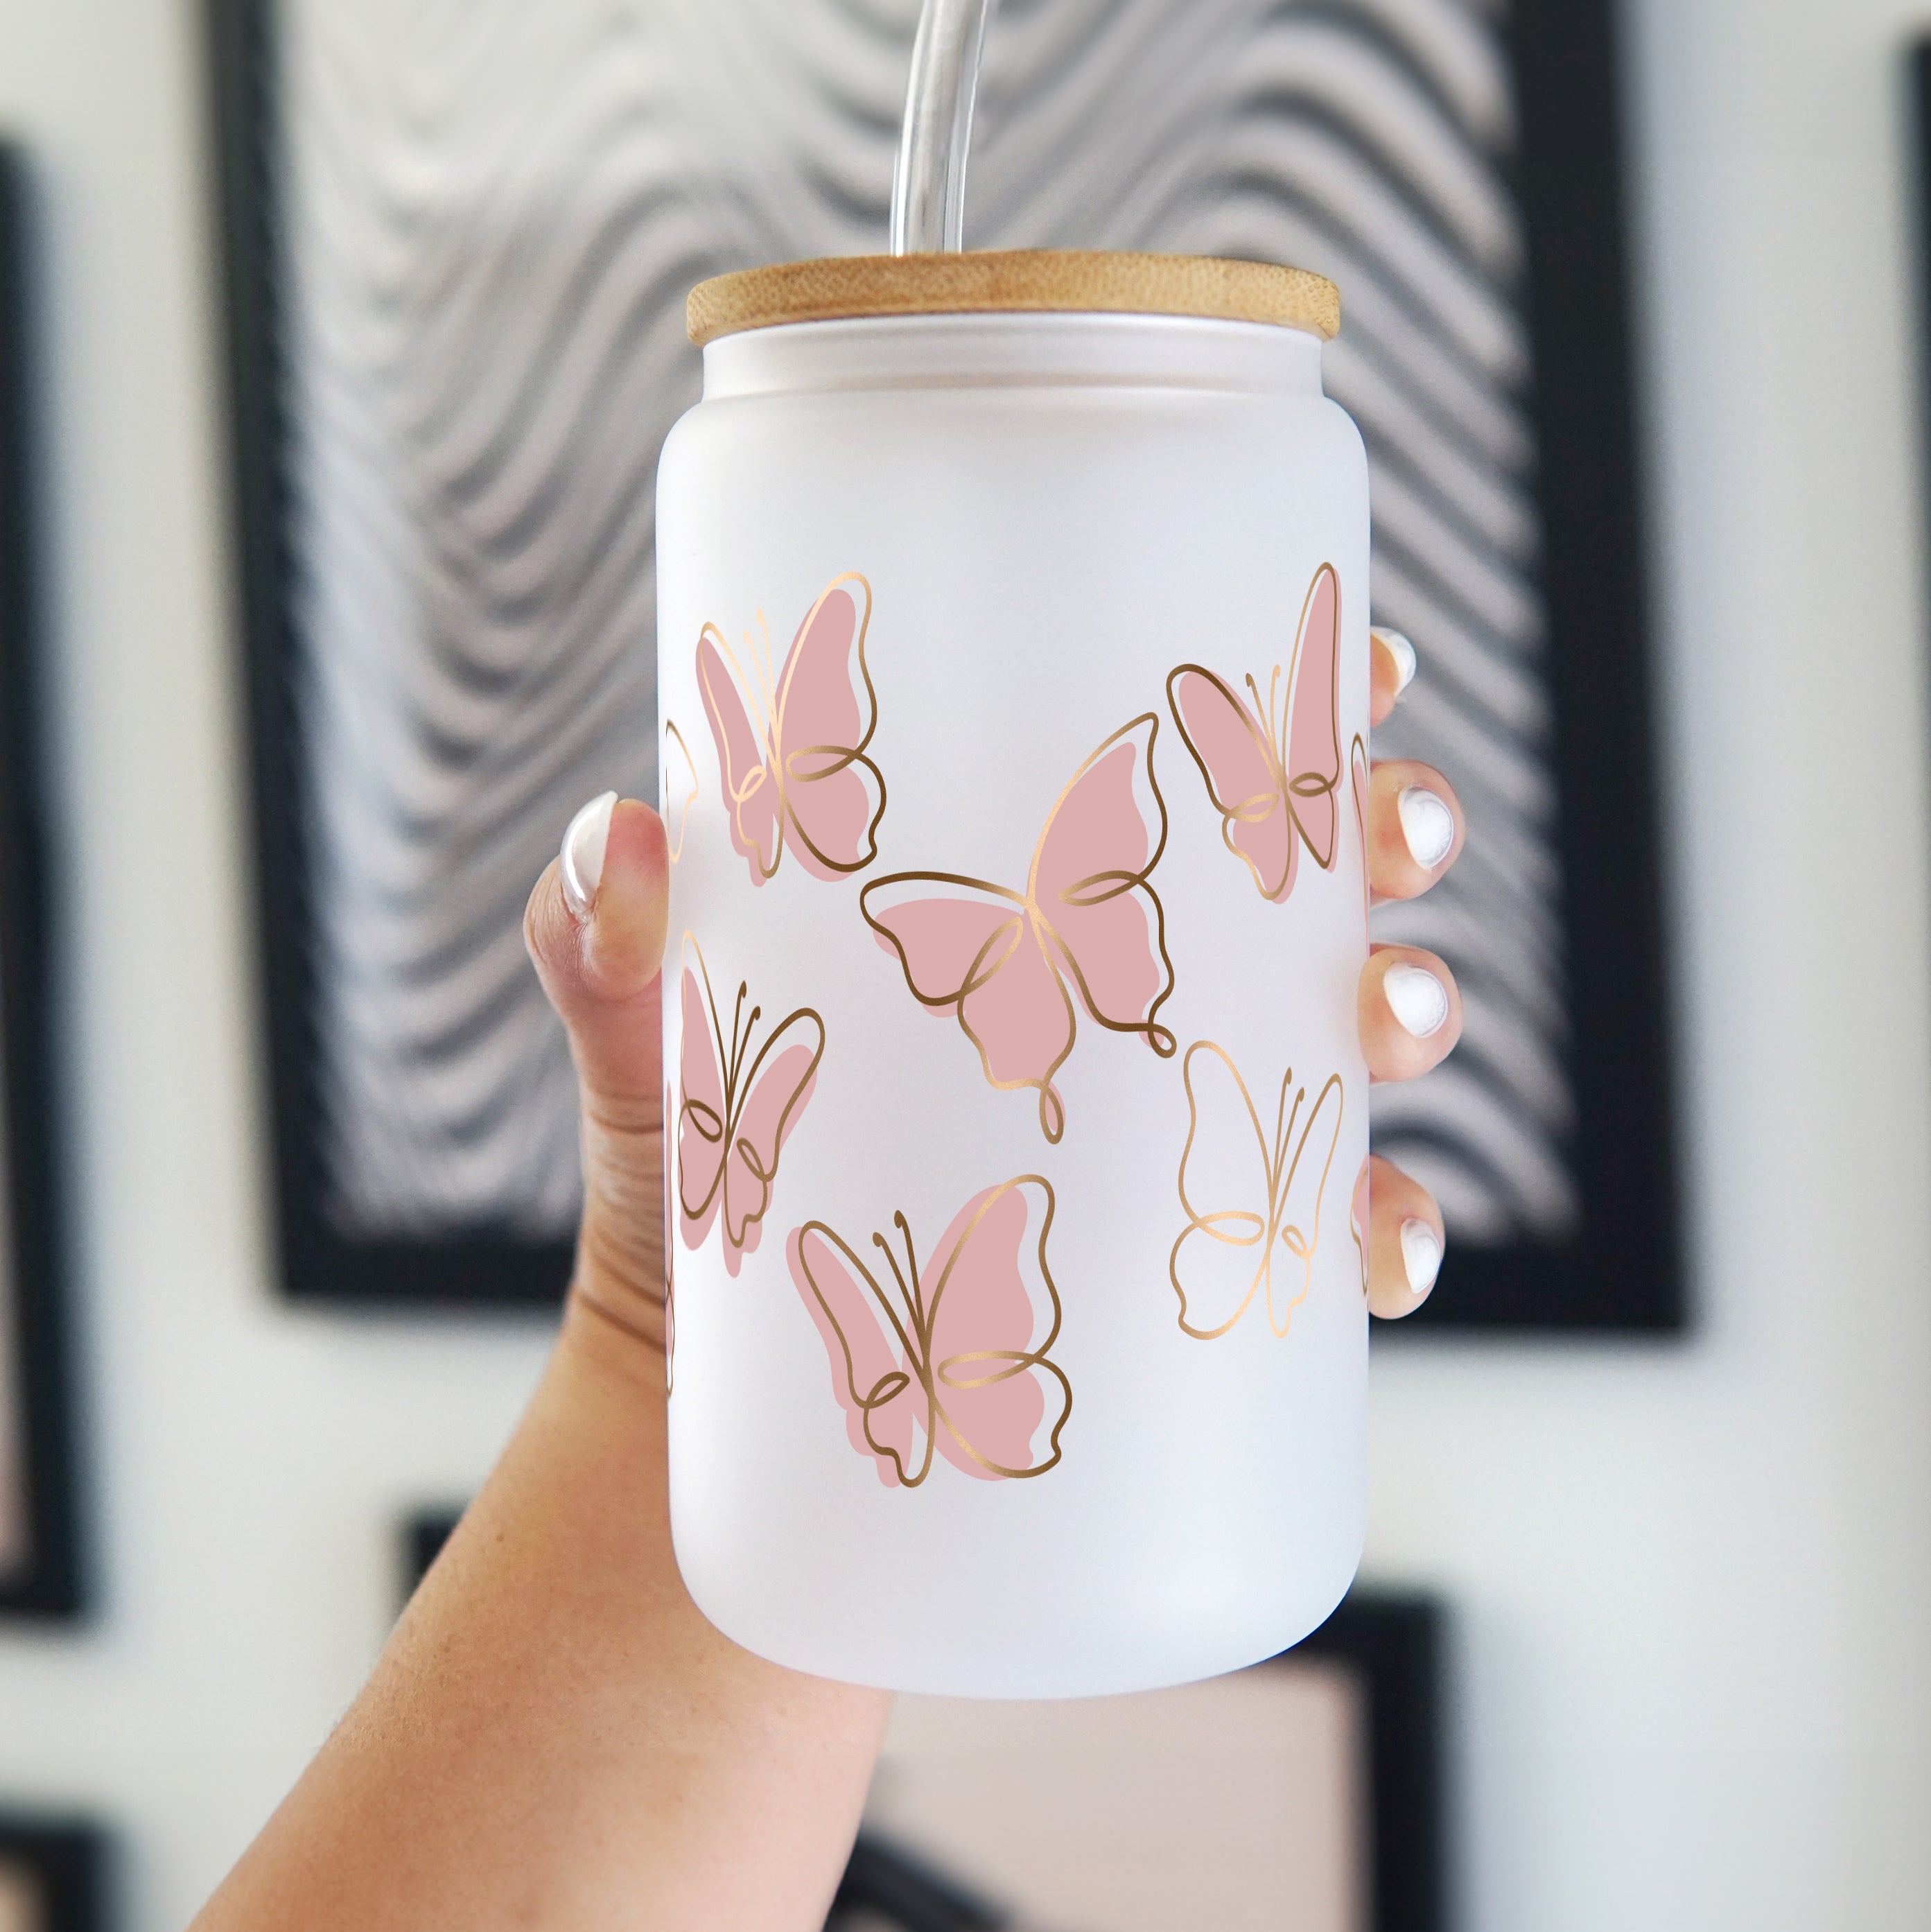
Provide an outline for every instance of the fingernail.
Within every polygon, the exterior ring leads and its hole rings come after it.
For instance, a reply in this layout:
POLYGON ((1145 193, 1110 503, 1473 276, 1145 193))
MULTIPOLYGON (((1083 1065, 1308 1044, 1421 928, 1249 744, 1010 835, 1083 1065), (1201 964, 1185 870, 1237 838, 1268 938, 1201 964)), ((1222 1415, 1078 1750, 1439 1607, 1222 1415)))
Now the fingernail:
POLYGON ((1433 871, 1447 857, 1456 835, 1453 811, 1439 796, 1423 787, 1409 787, 1399 795, 1398 809, 1405 839, 1415 861, 1426 870, 1433 871))
POLYGON ((1418 1298, 1426 1294, 1433 1287, 1444 1256, 1443 1244, 1429 1222, 1419 1218, 1405 1221, 1399 1232, 1403 1260, 1411 1294, 1418 1298))
POLYGON ((1417 1040, 1428 1039, 1440 1030, 1450 1015, 1450 999, 1447 986, 1432 971, 1404 962, 1390 966, 1383 981, 1389 1006, 1405 1030, 1417 1040))
POLYGON ((1371 637, 1379 641, 1389 652, 1396 665, 1397 674, 1396 694, 1398 698, 1413 681, 1417 670, 1417 657, 1414 645, 1403 634, 1386 628, 1375 627, 1371 629, 1371 637))
POLYGON ((619 794, 610 790, 593 799, 573 818, 563 837, 559 857, 561 880, 566 902, 574 917, 581 923, 589 917, 600 886, 613 812, 619 794))

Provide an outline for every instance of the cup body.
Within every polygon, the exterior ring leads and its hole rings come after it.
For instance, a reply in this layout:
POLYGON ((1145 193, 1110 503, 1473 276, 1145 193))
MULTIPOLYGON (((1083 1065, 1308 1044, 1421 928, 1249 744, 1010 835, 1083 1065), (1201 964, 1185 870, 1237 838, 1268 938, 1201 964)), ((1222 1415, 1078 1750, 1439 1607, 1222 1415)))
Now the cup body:
POLYGON ((1353 1576, 1365 1513, 1366 1076, 1356 1035, 1356 983, 1365 958, 1369 528, 1366 459, 1354 426, 1321 392, 1316 338, 1262 325, 1140 316, 992 315, 811 322, 724 337, 706 349, 704 394, 665 444, 658 506, 661 797, 673 854, 664 1011, 672 1310, 671 1510, 678 1562, 697 1604, 727 1636, 782 1664, 830 1677, 943 1694, 1060 1696, 1140 1688, 1224 1672, 1279 1652, 1321 1622, 1353 1576))

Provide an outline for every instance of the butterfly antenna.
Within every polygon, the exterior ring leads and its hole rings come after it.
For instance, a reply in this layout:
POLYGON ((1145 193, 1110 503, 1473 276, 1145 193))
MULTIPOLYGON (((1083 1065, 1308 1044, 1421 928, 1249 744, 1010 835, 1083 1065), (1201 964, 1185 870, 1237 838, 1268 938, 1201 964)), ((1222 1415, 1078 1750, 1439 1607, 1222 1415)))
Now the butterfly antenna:
POLYGON ((743 1019, 743 1009, 748 994, 748 982, 741 981, 734 1006, 731 1044, 727 1076, 727 1093, 735 1093, 745 1052, 748 1045, 750 1028, 755 1025, 760 1010, 753 1007, 748 1024, 743 1019))
POLYGON ((1294 1073, 1290 1066, 1284 1076, 1277 1114, 1277 1125, 1274 1160, 1274 1190, 1278 1196, 1281 1192, 1288 1164, 1288 1150, 1291 1143, 1293 1129, 1306 1094, 1305 1086, 1295 1089, 1291 1112, 1288 1106, 1288 1090, 1294 1086, 1294 1073))
MULTIPOLYGON (((901 1298, 911 1318, 913 1334, 922 1349, 925 1342, 916 1294, 916 1274, 914 1265, 910 1288, 905 1272, 901 1269, 897 1256, 884 1234, 875 1232, 872 1238, 875 1246, 884 1256, 898 1288, 901 1298)), ((906 1228, 904 1216, 901 1211, 895 1214, 895 1224, 902 1229, 906 1228)), ((910 1258, 910 1236, 907 1230, 907 1255, 910 1258)))
POLYGON ((910 1283, 910 1301, 920 1326, 922 1339, 929 1340, 924 1334, 924 1315, 916 1255, 909 1222, 902 1210, 895 1211, 894 1220, 904 1239, 907 1261, 907 1276, 910 1283))
POLYGON ((754 1006, 745 1021, 743 1039, 739 1053, 739 1072, 742 1071, 742 1060, 748 1056, 755 1028, 761 1017, 761 1006, 754 1006))

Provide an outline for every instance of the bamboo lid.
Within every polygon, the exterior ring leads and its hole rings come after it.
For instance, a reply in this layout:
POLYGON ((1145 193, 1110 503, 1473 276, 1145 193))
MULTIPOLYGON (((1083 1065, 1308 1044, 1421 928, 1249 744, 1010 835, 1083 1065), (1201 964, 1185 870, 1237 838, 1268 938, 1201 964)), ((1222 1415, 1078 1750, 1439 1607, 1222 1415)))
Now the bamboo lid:
POLYGON ((1103 251, 1017 250, 824 258, 736 272, 700 283, 688 297, 687 331, 698 346, 732 333, 798 322, 920 314, 1036 312, 1121 313, 1200 317, 1277 325, 1333 339, 1340 328, 1340 296, 1333 283, 1305 270, 1240 260, 1186 256, 1103 251))

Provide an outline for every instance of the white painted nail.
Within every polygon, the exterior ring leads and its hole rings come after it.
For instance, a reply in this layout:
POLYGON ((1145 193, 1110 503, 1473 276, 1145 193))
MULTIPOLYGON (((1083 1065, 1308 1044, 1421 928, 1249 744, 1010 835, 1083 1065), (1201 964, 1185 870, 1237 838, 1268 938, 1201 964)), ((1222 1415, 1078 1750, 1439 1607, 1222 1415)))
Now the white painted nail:
POLYGON ((601 883, 610 824, 619 794, 610 790, 590 801, 573 818, 563 836, 559 856, 561 880, 566 902, 574 917, 581 923, 589 917, 601 883))
POLYGON ((1397 672, 1396 697, 1399 696, 1414 680, 1418 668, 1417 652, 1411 642, 1402 633, 1377 626, 1371 630, 1371 636, 1382 644, 1394 662, 1397 672))
POLYGON ((1411 1294, 1418 1298, 1431 1291, 1438 1275, 1444 1254, 1442 1243, 1429 1222, 1417 1218, 1405 1221, 1399 1233, 1405 1269, 1411 1294))
POLYGON ((1405 962, 1390 965, 1383 980, 1388 1004, 1402 1026, 1417 1040, 1425 1040, 1436 1034, 1445 1023, 1450 1011, 1448 988, 1434 973, 1405 962))
POLYGON ((1423 787, 1409 787, 1399 795, 1398 809, 1405 839, 1415 861, 1426 870, 1433 871, 1447 858, 1456 836, 1453 813, 1443 799, 1423 787))

